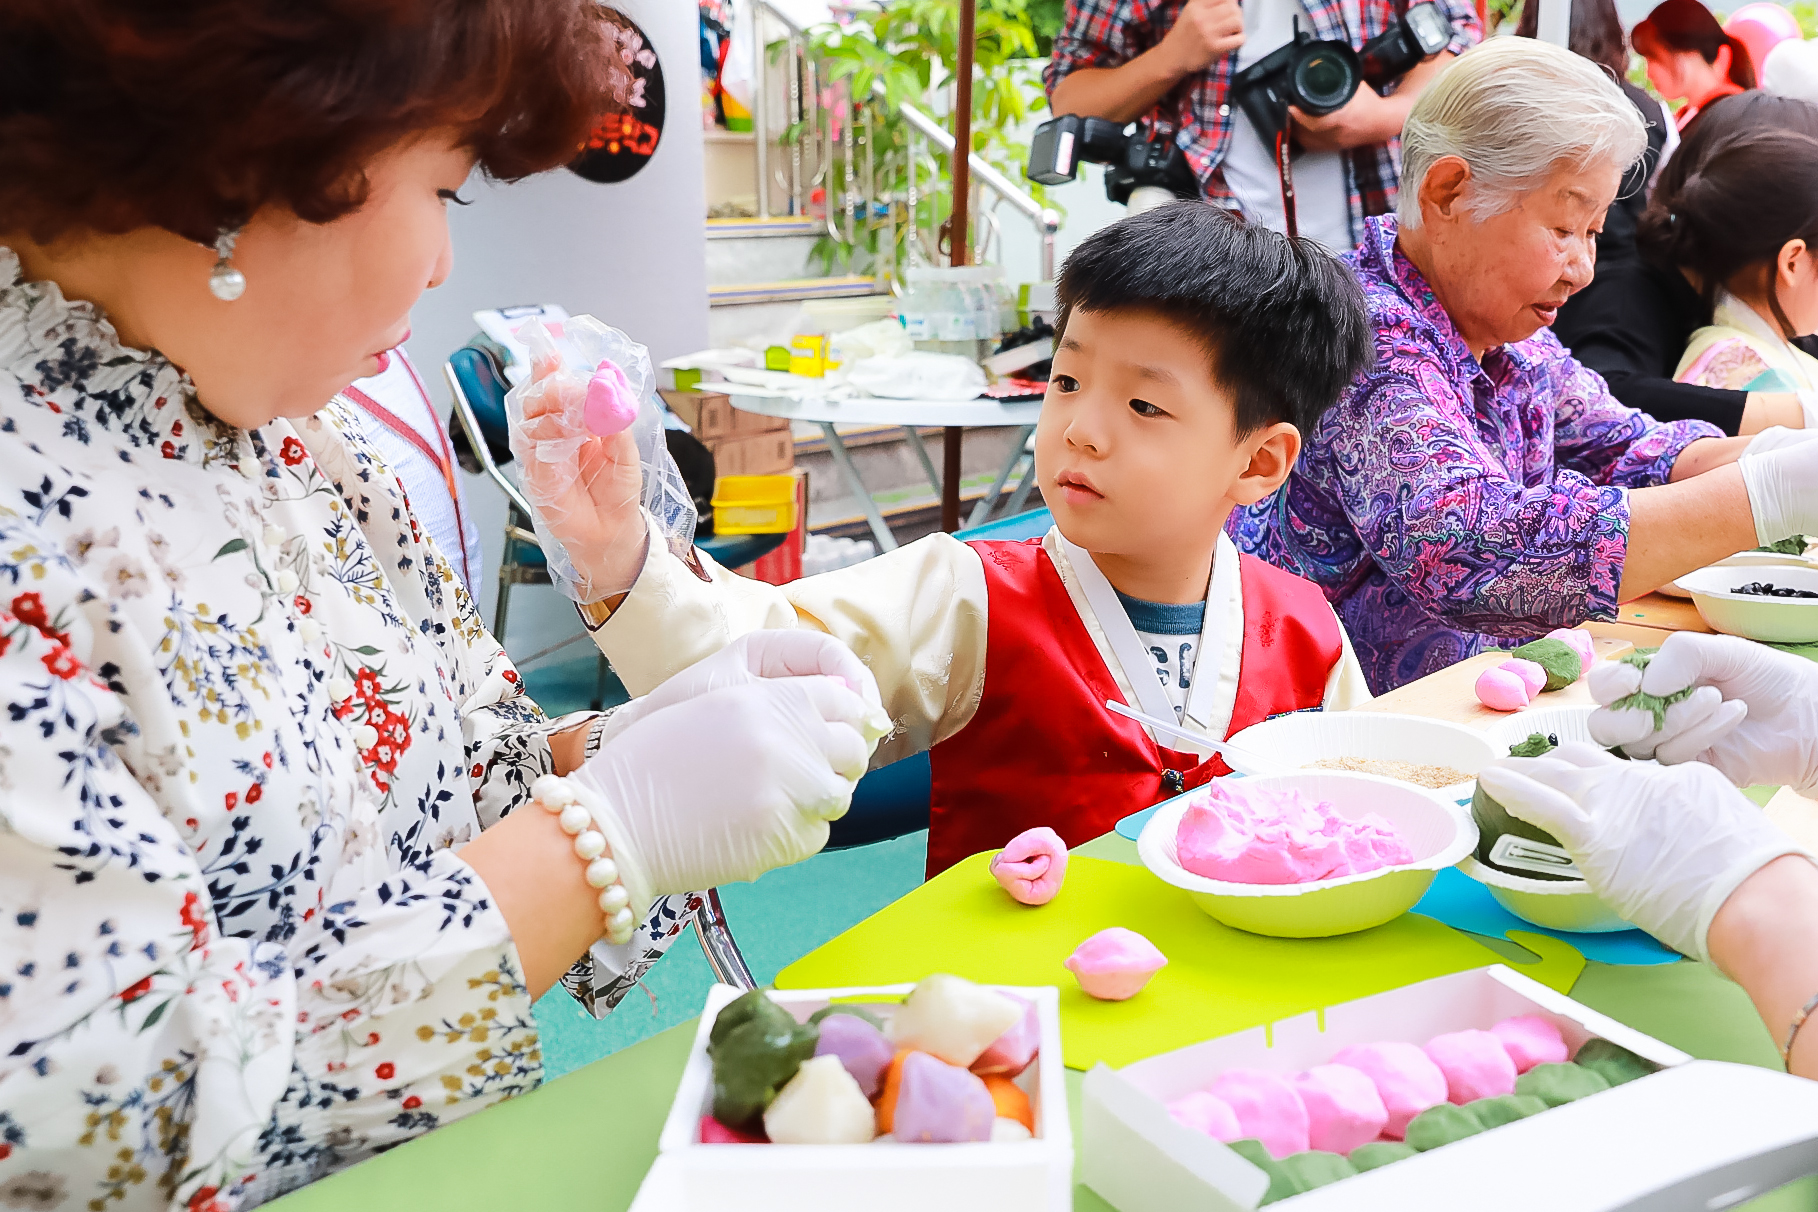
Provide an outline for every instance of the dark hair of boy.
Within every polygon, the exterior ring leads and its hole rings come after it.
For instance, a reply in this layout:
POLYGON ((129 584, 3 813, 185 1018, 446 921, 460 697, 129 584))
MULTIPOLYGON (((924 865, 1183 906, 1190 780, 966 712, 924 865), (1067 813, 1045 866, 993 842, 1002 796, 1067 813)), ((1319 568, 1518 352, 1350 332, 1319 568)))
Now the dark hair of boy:
POLYGON ((1176 327, 1207 350, 1213 377, 1234 396, 1237 437, 1285 420, 1306 434, 1373 357, 1373 336, 1362 292, 1350 269, 1314 241, 1287 237, 1208 203, 1181 201, 1119 220, 1088 237, 1067 258, 1057 283, 1057 346, 1073 313, 1147 312, 1176 327))

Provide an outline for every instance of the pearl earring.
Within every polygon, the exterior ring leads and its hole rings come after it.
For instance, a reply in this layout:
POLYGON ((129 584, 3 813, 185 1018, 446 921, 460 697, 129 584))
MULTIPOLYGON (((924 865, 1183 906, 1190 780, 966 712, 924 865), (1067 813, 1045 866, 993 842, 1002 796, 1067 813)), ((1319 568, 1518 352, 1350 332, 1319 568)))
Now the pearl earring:
POLYGON ((230 264, 241 228, 224 228, 219 231, 214 247, 217 254, 217 260, 209 279, 210 292, 217 298, 225 302, 231 302, 241 297, 246 287, 246 279, 242 272, 230 264))

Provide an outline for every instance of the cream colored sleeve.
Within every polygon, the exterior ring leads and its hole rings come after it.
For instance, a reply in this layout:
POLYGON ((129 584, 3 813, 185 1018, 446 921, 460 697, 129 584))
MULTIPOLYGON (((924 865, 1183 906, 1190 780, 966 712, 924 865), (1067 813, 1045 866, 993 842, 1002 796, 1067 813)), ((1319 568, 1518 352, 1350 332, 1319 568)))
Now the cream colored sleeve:
POLYGON ((893 727, 873 757, 873 768, 922 751, 957 732, 975 714, 983 687, 987 625, 987 599, 982 566, 973 548, 939 533, 854 566, 777 587, 743 578, 701 558, 705 579, 655 540, 637 584, 593 638, 631 692, 638 695, 751 630, 798 626, 815 627, 842 640, 873 672, 893 727))
POLYGON ((1322 706, 1328 710, 1349 710, 1356 709, 1371 701, 1373 697, 1342 622, 1334 615, 1334 620, 1340 631, 1342 647, 1341 657, 1330 673, 1322 706))

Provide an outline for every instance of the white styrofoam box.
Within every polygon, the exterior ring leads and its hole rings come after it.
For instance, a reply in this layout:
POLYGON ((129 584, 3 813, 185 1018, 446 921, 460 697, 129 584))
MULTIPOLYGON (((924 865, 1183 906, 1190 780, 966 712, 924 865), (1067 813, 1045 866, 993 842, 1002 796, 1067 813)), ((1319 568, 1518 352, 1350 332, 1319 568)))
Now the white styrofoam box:
MULTIPOLYGON (((1612 1097, 1640 1087, 1644 1107, 1665 1072, 1690 1063, 1685 1053, 1617 1022, 1500 964, 1421 982, 1151 1057, 1116 1071, 1102 1065, 1086 1076, 1082 1114, 1082 1180, 1122 1212, 1171 1212, 1186 1205, 1218 1212, 1243 1212, 1256 1207, 1268 1185, 1263 1173, 1215 1140, 1174 1122, 1163 1104, 1205 1086, 1229 1068, 1257 1068, 1289 1075, 1326 1062, 1343 1047, 1387 1040, 1423 1045, 1435 1035, 1472 1028, 1484 1029, 1515 1015, 1538 1015, 1556 1024, 1573 1051, 1589 1037, 1600 1036, 1662 1066, 1664 1071, 1595 1096, 1283 1202, 1282 1207, 1329 1197, 1320 1207, 1455 1207, 1459 1188, 1450 1188, 1452 1203, 1397 1202, 1404 1188, 1426 1190, 1427 1175, 1437 1166, 1452 1174, 1461 1150, 1474 1154, 1480 1176, 1534 1157, 1522 1142, 1543 1133, 1550 1141, 1560 1130, 1536 1124, 1578 1107, 1569 1120, 1618 1114, 1635 1095, 1612 1097), (1347 1202, 1367 1195, 1382 1197, 1380 1204, 1347 1202)), ((1818 1083, 1810 1083, 1811 1133, 1818 1143, 1818 1083)), ((1699 1068, 1733 1068, 1700 1061, 1699 1068)))
MULTIPOLYGON (((740 991, 717 984, 709 992, 686 1068, 659 1140, 659 1162, 651 1177, 669 1192, 662 1206, 680 1212, 720 1212, 733 1206, 747 1212, 924 1212, 932 1208, 990 1208, 994 1212, 1062 1212, 1071 1206, 1073 1156, 1060 1037, 1058 988, 995 986, 1035 1003, 1042 1038, 1038 1057, 1017 1081, 1030 1097, 1036 1125, 1034 1139, 1019 1142, 946 1144, 875 1143, 863 1145, 701 1144, 698 1121, 711 1110, 712 1072, 706 1050, 714 1019, 740 991)), ((830 1002, 872 998, 900 1001, 913 985, 771 992, 767 996, 802 1022, 830 1002)), ((887 1019, 891 1005, 867 1007, 887 1019)))

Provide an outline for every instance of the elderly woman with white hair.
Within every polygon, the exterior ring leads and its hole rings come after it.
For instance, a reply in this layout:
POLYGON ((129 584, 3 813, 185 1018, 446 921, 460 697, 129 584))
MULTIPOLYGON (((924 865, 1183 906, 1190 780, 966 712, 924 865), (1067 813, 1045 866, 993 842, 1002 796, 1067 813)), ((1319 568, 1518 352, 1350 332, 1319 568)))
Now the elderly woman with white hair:
POLYGON ((1396 216, 1373 217, 1350 260, 1363 286, 1376 332, 1376 365, 1358 378, 1314 431, 1289 482, 1274 496, 1235 516, 1230 526, 1241 547, 1320 584, 1342 619, 1374 690, 1381 692, 1485 650, 1616 613, 1617 605, 1736 551, 1818 528, 1818 445, 1779 429, 1754 438, 1727 438, 1705 421, 1661 422, 1617 402, 1601 378, 1574 360, 1547 329, 1563 301, 1592 278, 1596 234, 1625 174, 1646 145, 1643 123, 1618 86, 1594 65, 1561 48, 1527 39, 1496 39, 1466 52, 1415 102, 1402 137, 1403 187, 1396 216))

